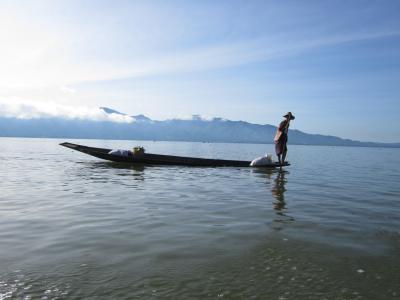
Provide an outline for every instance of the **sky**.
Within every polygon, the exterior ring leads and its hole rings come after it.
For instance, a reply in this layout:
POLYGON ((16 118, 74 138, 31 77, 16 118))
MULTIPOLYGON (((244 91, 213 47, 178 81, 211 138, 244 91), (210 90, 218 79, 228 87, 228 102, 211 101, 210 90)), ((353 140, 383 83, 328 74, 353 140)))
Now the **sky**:
POLYGON ((400 142, 400 0, 312 1, 250 1, 102 1, 48 0, 38 1, 0 0, 0 115, 28 107, 38 116, 40 110, 58 115, 93 115, 92 110, 103 105, 131 115, 143 114, 153 119, 185 118, 197 113, 207 118, 217 117, 263 124, 278 124, 288 110, 297 116, 291 127, 307 132, 332 135, 364 141, 400 142))

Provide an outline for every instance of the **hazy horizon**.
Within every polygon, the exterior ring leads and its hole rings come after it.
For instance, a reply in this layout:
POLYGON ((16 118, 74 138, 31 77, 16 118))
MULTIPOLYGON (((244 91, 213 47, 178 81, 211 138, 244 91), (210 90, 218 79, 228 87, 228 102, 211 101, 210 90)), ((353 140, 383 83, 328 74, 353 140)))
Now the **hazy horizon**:
MULTIPOLYGON (((101 139, 99 135, 99 130, 108 139, 135 139, 135 133, 143 137, 138 140, 200 141, 206 140, 210 142, 267 143, 273 143, 272 135, 275 131, 271 127, 275 124, 267 123, 260 124, 248 122, 244 120, 232 120, 220 117, 206 118, 198 114, 182 118, 175 118, 163 120, 155 120, 141 114, 135 115, 104 107, 74 107, 62 105, 40 105, 33 103, 16 103, 9 105, 0 103, 0 136, 9 137, 43 137, 70 138, 74 135, 77 139, 82 130, 86 132, 86 136, 81 138, 101 139), (236 139, 230 140, 233 127, 236 133, 236 139), (251 132, 240 132, 240 130, 247 130, 248 126, 253 126, 251 132), (268 132, 260 132, 259 126, 266 127, 268 132), (198 135, 202 127, 203 132, 200 139, 198 135), (250 133, 252 137, 252 142, 247 141, 250 133), (186 122, 186 128, 182 128, 182 121, 186 122), (217 137, 213 134, 215 130, 219 131, 217 137), (101 129, 96 127, 98 122, 101 124, 101 129), (119 131, 113 132, 118 127, 119 131), (164 133, 166 137, 162 138, 164 133)), ((291 144, 332 145, 332 140, 328 141, 331 137, 342 139, 338 136, 326 135, 319 136, 317 140, 308 138, 321 133, 315 132, 306 132, 302 130, 296 129, 290 133, 291 144), (298 133, 306 135, 299 139, 298 133)), ((390 143, 383 143, 379 141, 349 139, 353 146, 365 146, 369 143, 380 143, 384 146, 400 145, 398 142, 390 143), (365 143, 365 145, 357 145, 358 142, 365 143)), ((338 145, 345 141, 335 141, 334 145, 338 145)))

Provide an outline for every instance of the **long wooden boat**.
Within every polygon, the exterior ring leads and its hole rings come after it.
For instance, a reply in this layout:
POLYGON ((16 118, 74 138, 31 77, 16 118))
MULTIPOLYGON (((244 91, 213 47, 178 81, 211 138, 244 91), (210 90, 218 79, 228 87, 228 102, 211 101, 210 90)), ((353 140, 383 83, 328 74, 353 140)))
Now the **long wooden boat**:
MULTIPOLYGON (((131 152, 129 156, 123 156, 108 153, 113 149, 108 149, 84 146, 67 142, 65 142, 60 144, 60 145, 95 157, 106 160, 123 163, 138 164, 161 165, 175 165, 192 166, 215 167, 250 167, 250 161, 227 160, 221 159, 211 159, 187 157, 155 154, 148 153, 140 154, 135 154, 131 152)), ((274 163, 263 167, 275 168, 280 167, 279 163, 274 163)), ((290 163, 285 162, 284 166, 288 166, 290 163)))

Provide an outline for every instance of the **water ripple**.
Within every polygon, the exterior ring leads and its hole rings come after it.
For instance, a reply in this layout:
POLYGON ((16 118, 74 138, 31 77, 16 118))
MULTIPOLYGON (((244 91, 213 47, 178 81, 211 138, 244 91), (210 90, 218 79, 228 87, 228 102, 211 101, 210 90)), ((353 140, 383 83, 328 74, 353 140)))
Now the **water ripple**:
MULTIPOLYGON (((291 167, 284 172, 270 170, 239 168, 209 168, 134 166, 105 162, 59 147, 56 140, 2 139, 0 146, 0 258, 0 299, 109 298, 129 299, 158 298, 263 299, 264 295, 276 299, 372 299, 379 294, 386 299, 395 298, 400 294, 398 286, 400 238, 399 172, 400 160, 397 149, 385 149, 291 146, 290 153, 291 167)), ((131 144, 143 144, 149 151, 170 154, 250 159, 266 152, 273 145, 254 145, 113 141, 90 140, 79 143, 118 148, 131 148, 131 144)))

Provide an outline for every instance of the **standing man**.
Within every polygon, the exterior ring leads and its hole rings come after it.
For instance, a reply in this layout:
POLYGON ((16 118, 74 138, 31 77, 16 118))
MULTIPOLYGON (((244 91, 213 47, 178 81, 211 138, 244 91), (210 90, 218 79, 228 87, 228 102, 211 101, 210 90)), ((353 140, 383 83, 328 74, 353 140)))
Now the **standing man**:
POLYGON ((288 128, 289 130, 290 121, 295 119, 295 118, 290 111, 287 114, 283 116, 286 119, 282 121, 277 129, 277 131, 274 139, 275 145, 276 154, 277 154, 279 162, 281 166, 284 164, 287 152, 288 128))

